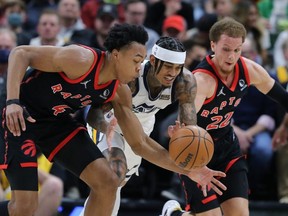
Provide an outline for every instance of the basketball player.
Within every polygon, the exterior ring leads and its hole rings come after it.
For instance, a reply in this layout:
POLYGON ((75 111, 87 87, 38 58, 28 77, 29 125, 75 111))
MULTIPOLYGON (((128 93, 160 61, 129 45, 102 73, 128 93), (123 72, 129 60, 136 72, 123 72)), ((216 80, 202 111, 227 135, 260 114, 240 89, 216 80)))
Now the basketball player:
MULTIPOLYGON (((116 26, 112 28, 105 42, 107 53, 99 50, 75 45, 65 47, 43 46, 39 47, 29 46, 19 46, 12 50, 9 58, 7 86, 7 97, 6 108, 3 112, 6 122, 3 122, 5 142, 0 144, 0 168, 4 169, 11 186, 12 198, 8 205, 8 211, 1 211, 1 216, 13 215, 14 216, 33 215, 37 207, 38 195, 37 167, 35 145, 37 145, 49 160, 60 164, 84 181, 91 189, 85 215, 110 216, 114 205, 117 188, 120 182, 110 167, 107 161, 88 135, 86 127, 72 118, 70 115, 88 105, 98 106, 109 101, 113 103, 116 117, 124 135, 134 151, 149 161, 170 170, 184 174, 191 175, 196 174, 181 169, 170 159, 167 151, 145 134, 138 120, 129 107, 121 101, 131 101, 131 92, 126 84, 139 76, 140 67, 146 55, 145 43, 147 39, 147 34, 143 27, 125 24, 116 26), (29 66, 36 70, 23 80, 24 74, 29 66)), ((211 177, 208 181, 200 182, 203 186, 216 181, 211 177)))
MULTIPOLYGON (((179 119, 181 123, 188 125, 195 125, 197 122, 194 101, 196 93, 196 82, 192 73, 184 68, 183 68, 186 56, 186 53, 183 44, 177 39, 170 37, 161 37, 153 47, 149 61, 145 61, 141 66, 140 77, 129 83, 129 86, 132 92, 132 99, 133 111, 138 118, 146 134, 149 136, 153 129, 155 121, 155 115, 159 110, 164 108, 177 100, 179 101, 179 119)), ((112 148, 109 152, 106 136, 97 145, 103 153, 108 159, 111 166, 123 181, 122 186, 130 179, 133 174, 138 174, 138 169, 141 163, 142 156, 135 154, 127 143, 122 137, 120 128, 117 128, 111 141, 112 148), (127 174, 126 171, 126 160, 127 162, 127 174), (122 149, 125 155, 123 154, 122 149)), ((191 178, 195 181, 200 183, 202 178, 210 181, 211 176, 221 176, 223 175, 205 167, 197 171, 197 176, 191 178)), ((92 109, 88 116, 88 122, 95 127, 100 128, 104 128, 101 123, 106 124, 104 120, 99 123, 100 119, 93 116, 92 109)), ((121 187, 118 188, 116 201, 112 216, 117 215, 120 204, 120 193, 121 187)), ((113 118, 113 110, 110 110, 105 116, 109 123, 113 118)), ((219 187, 225 189, 225 186, 220 184, 219 187)), ((216 192, 223 193, 216 188, 216 192)), ((91 133, 93 138, 94 132, 91 133)))
POLYGON ((276 100, 288 111, 288 95, 284 89, 273 79, 269 75, 262 66, 248 59, 241 56, 241 48, 246 36, 246 31, 243 25, 230 18, 225 18, 213 24, 209 34, 213 55, 208 55, 198 66, 193 72, 197 82, 197 92, 195 103, 197 114, 197 124, 208 131, 214 140, 215 150, 212 159, 207 166, 212 169, 220 170, 226 173, 226 178, 219 179, 228 187, 222 196, 218 196, 214 191, 209 190, 206 198, 197 189, 199 186, 181 174, 181 178, 187 194, 187 204, 185 209, 187 212, 182 211, 179 203, 173 200, 168 201, 164 206, 162 210, 162 216, 169 216, 208 215, 219 216, 225 215, 234 216, 249 216, 248 201, 248 193, 247 168, 245 158, 241 153, 237 137, 233 131, 231 124, 231 120, 235 109, 241 100, 250 85, 254 85, 258 90, 276 100))

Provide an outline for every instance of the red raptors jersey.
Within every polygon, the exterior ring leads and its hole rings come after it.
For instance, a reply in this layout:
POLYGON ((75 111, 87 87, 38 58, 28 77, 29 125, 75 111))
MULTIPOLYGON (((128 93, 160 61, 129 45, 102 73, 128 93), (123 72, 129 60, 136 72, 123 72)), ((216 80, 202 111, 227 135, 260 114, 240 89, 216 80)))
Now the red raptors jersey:
POLYGON ((107 102, 113 98, 117 88, 119 81, 115 80, 109 82, 105 84, 98 85, 98 80, 100 69, 104 59, 105 53, 99 50, 86 47, 87 49, 91 49, 94 54, 94 61, 89 71, 79 78, 74 80, 69 79, 64 73, 52 73, 42 72, 38 70, 35 70, 27 76, 21 85, 20 96, 20 101, 28 110, 31 115, 35 118, 60 117, 64 117, 88 105, 96 106, 107 102))
POLYGON ((231 87, 226 86, 222 81, 212 60, 212 56, 207 56, 197 67, 192 73, 204 73, 208 74, 213 77, 216 81, 216 88, 212 97, 206 99, 202 107, 197 114, 197 124, 209 132, 213 139, 218 139, 224 136, 230 130, 231 124, 231 120, 235 109, 240 102, 242 97, 245 95, 250 84, 250 82, 246 65, 242 57, 238 61, 235 66, 235 74, 232 83, 231 87))

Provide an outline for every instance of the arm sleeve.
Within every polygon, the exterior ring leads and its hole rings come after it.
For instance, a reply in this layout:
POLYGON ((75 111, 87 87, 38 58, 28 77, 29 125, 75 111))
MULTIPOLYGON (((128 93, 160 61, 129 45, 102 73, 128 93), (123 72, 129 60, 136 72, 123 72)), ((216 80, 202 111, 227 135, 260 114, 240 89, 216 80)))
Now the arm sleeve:
POLYGON ((288 112, 288 94, 284 88, 277 82, 275 80, 275 82, 272 88, 267 94, 270 97, 277 102, 288 112))

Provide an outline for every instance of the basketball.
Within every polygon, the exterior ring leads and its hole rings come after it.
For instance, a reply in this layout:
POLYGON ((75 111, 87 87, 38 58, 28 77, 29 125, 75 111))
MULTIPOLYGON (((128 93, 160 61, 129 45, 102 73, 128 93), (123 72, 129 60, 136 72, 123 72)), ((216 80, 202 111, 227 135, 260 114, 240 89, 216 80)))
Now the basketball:
POLYGON ((178 166, 186 170, 190 170, 194 168, 199 168, 207 165, 211 159, 213 155, 214 151, 214 143, 209 133, 204 129, 198 126, 186 126, 179 129, 174 133, 170 140, 169 145, 169 152, 170 156, 175 162, 178 166))

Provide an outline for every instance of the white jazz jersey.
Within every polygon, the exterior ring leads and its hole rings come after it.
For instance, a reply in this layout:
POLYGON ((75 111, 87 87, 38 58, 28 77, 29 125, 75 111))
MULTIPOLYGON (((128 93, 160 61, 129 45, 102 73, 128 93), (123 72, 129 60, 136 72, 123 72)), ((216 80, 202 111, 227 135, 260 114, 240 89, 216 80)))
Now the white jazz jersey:
MULTIPOLYGON (((148 70, 147 65, 147 61, 143 62, 139 78, 137 79, 136 90, 132 97, 133 110, 140 122, 143 128, 145 133, 149 136, 153 129, 155 121, 155 115, 160 109, 164 109, 168 105, 172 103, 172 87, 164 89, 156 98, 152 98, 149 91, 147 87, 147 82, 146 77, 148 70)), ((138 176, 138 169, 141 163, 142 158, 134 153, 129 145, 122 136, 122 132, 119 126, 117 124, 115 133, 111 143, 112 147, 117 147, 123 150, 126 157, 128 171, 126 175, 126 180, 127 182, 134 173, 138 176)), ((105 135, 104 137, 100 132, 100 137, 98 137, 98 147, 102 152, 108 148, 105 135)), ((114 114, 113 109, 105 114, 105 118, 108 123, 114 118, 114 114)), ((96 131, 87 124, 89 134, 96 143, 96 131)))
POLYGON ((150 63, 146 61, 142 65, 140 75, 137 80, 135 93, 133 95, 132 101, 134 114, 136 114, 146 134, 149 136, 153 129, 155 121, 155 115, 159 110, 163 109, 167 106, 172 103, 172 87, 164 89, 161 93, 154 98, 152 98, 148 89, 147 79, 146 79, 148 71, 147 65, 150 63))

